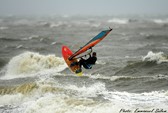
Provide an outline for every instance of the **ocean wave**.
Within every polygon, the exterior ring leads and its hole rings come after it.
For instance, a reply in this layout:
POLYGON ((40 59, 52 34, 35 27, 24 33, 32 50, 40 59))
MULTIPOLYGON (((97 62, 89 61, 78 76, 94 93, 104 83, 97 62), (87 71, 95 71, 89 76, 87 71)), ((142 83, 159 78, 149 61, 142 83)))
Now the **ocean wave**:
POLYGON ((44 21, 39 23, 40 26, 53 28, 58 27, 62 27, 66 26, 67 27, 71 27, 71 24, 65 21, 51 22, 44 21))
POLYGON ((101 60, 100 60, 96 62, 96 64, 105 65, 107 63, 105 61, 101 60))
POLYGON ((83 27, 87 26, 91 27, 95 27, 95 28, 100 26, 101 24, 102 23, 95 20, 80 20, 78 21, 73 21, 70 23, 68 24, 75 26, 79 26, 83 27))
POLYGON ((17 41, 15 42, 19 41, 22 41, 22 39, 11 38, 1 37, 0 40, 3 41, 10 41, 8 42, 13 41, 17 41))
POLYGON ((60 84, 57 82, 52 78, 49 78, 45 79, 41 79, 37 81, 34 83, 23 84, 19 86, 12 86, 10 89, 9 87, 5 89, 4 90, 0 89, 1 94, 0 97, 0 105, 1 105, 0 109, 7 110, 12 110, 10 109, 5 109, 6 105, 11 105, 13 113, 14 112, 28 112, 37 113, 41 112, 45 113, 62 112, 70 112, 86 113, 84 112, 100 113, 104 112, 108 113, 115 112, 113 113, 119 112, 122 108, 126 108, 132 110, 139 108, 143 109, 145 108, 149 109, 160 108, 167 110, 167 101, 168 97, 167 95, 167 91, 156 91, 140 93, 134 93, 114 91, 108 91, 105 84, 100 82, 95 83, 88 85, 84 85, 80 86, 76 85, 72 85, 60 84))
POLYGON ((129 63, 123 68, 116 72, 115 75, 135 75, 140 76, 147 75, 145 76, 149 75, 152 75, 163 74, 163 75, 168 73, 168 69, 167 71, 168 65, 168 56, 162 52, 154 53, 151 51, 149 51, 147 55, 141 58, 143 59, 139 61, 133 61, 129 63))
POLYGON ((14 42, 21 41, 25 41, 35 39, 40 39, 41 37, 37 35, 31 35, 30 37, 26 38, 14 38, 0 37, 1 42, 2 41, 5 41, 9 42, 14 41, 12 42, 16 41, 14 42))
POLYGON ((84 75, 87 76, 90 78, 97 80, 103 80, 101 81, 105 80, 109 80, 113 82, 124 81, 133 80, 137 80, 150 78, 154 78, 155 77, 147 76, 114 76, 116 75, 110 76, 106 76, 99 74, 95 75, 84 75))
POLYGON ((29 93, 36 88, 37 88, 37 85, 34 83, 26 83, 28 84, 24 84, 17 86, 4 87, 0 87, 0 95, 4 95, 13 94, 20 93, 25 95, 29 93))
POLYGON ((159 24, 164 24, 168 23, 168 18, 166 19, 154 19, 153 22, 159 24))
POLYGON ((49 27, 50 25, 50 23, 45 21, 41 21, 40 23, 39 21, 39 25, 45 27, 49 27))
POLYGON ((7 59, 5 58, 0 58, 0 68, 4 66, 5 66, 6 62, 7 64, 7 59))
POLYGON ((143 105, 144 106, 151 108, 155 106, 160 107, 166 108, 167 105, 166 104, 161 104, 163 102, 167 102, 166 101, 168 97, 166 96, 167 92, 165 91, 154 91, 146 93, 145 92, 143 93, 138 94, 136 93, 121 92, 115 91, 117 92, 110 92, 106 94, 105 98, 111 101, 123 102, 122 103, 122 104, 126 104, 128 108, 128 106, 130 106, 134 107, 137 106, 141 106, 143 109, 143 105), (160 106, 158 106, 158 102, 159 103, 162 105, 160 106))
POLYGON ((160 42, 164 41, 162 42, 167 42, 168 36, 166 35, 157 35, 150 34, 146 35, 145 39, 156 42, 158 41, 160 42))
POLYGON ((41 37, 38 35, 32 35, 29 37, 27 38, 31 40, 32 39, 36 39, 41 37))
POLYGON ((16 49, 19 49, 23 47, 23 45, 20 45, 16 46, 16 49))
POLYGON ((168 63, 168 55, 167 55, 162 52, 154 53, 151 51, 149 51, 147 55, 143 57, 143 61, 148 61, 153 62, 151 61, 156 62, 158 63, 156 64, 164 63, 168 63))
POLYGON ((44 40, 44 37, 37 35, 31 35, 31 36, 23 38, 20 38, 19 41, 24 41, 35 40, 40 41, 40 42, 44 40))
POLYGON ((27 25, 28 26, 37 24, 36 23, 36 21, 32 19, 15 19, 17 20, 13 20, 12 24, 17 26, 20 25, 27 25))
POLYGON ((124 19, 114 18, 109 20, 106 22, 111 23, 122 24, 126 24, 130 21, 128 19, 124 19))
POLYGON ((60 21, 56 23, 50 23, 49 27, 51 28, 63 26, 71 27, 71 25, 64 21, 60 21))
POLYGON ((7 27, 2 27, 1 25, 0 30, 5 30, 9 28, 7 27))
POLYGON ((33 76, 30 74, 34 74, 39 75, 36 73, 46 73, 45 71, 49 70, 53 70, 55 72, 59 72, 66 68, 65 64, 62 58, 58 57, 57 57, 54 55, 40 55, 39 53, 29 52, 25 52, 21 54, 12 58, 9 62, 6 67, 7 69, 5 77, 13 77, 15 78, 20 77, 33 76))

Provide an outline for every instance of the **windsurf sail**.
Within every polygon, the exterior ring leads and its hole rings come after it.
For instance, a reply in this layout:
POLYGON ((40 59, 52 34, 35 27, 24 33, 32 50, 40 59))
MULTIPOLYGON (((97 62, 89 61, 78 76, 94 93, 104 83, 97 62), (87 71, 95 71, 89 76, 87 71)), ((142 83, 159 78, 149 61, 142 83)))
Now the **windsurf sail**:
POLYGON ((103 39, 111 32, 109 31, 112 31, 111 27, 109 30, 105 30, 100 32, 98 35, 93 38, 87 43, 85 43, 87 44, 82 47, 69 57, 69 60, 71 60, 82 53, 83 53, 89 49, 93 47, 103 39))

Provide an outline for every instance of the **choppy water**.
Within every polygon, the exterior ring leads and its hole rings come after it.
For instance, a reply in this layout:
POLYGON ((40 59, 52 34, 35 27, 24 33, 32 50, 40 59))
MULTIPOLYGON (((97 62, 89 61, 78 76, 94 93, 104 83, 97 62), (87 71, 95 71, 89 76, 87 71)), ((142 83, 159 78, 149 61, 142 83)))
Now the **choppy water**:
POLYGON ((127 112, 131 113, 146 112, 160 112, 168 113, 168 31, 168 17, 164 16, 165 17, 113 17, 111 16, 103 17, 24 17, 0 17, 0 113, 118 113, 127 112), (108 28, 110 26, 114 30, 100 43, 94 48, 98 55, 98 59, 97 63, 92 70, 84 70, 84 74, 81 78, 72 74, 67 67, 61 55, 61 45, 66 45, 74 51, 82 46, 90 39, 96 35, 101 31, 108 28))

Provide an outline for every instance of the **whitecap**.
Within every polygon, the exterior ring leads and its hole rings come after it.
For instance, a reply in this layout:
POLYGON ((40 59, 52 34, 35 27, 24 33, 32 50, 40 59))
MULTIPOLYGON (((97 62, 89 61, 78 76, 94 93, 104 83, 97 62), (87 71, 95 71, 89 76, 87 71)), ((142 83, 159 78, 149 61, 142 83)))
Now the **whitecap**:
POLYGON ((168 18, 166 19, 154 19, 153 22, 159 24, 164 24, 168 23, 168 18))
POLYGON ((151 51, 149 51, 147 55, 142 58, 143 61, 154 61, 158 63, 159 64, 164 62, 168 62, 168 57, 162 52, 154 53, 151 51))
POLYGON ((110 23, 123 24, 127 24, 129 22, 128 19, 124 19, 114 18, 109 20, 106 22, 110 23))
POLYGON ((15 48, 18 49, 20 48, 23 47, 23 45, 19 45, 15 48))

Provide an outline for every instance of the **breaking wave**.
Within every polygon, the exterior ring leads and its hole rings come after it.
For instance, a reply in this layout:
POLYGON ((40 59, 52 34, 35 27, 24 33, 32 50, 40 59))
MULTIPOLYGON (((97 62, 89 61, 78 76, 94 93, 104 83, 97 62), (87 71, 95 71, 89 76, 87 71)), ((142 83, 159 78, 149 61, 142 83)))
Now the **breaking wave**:
POLYGON ((149 109, 157 107, 167 110, 167 101, 168 97, 166 91, 155 91, 147 93, 133 93, 113 91, 108 91, 104 83, 99 82, 88 85, 81 86, 61 84, 57 83, 53 78, 50 78, 46 79, 42 79, 37 81, 33 83, 24 84, 19 86, 14 86, 10 88, 0 88, 0 97, 1 101, 0 102, 1 105, 0 110, 3 109, 8 111, 24 113, 37 113, 41 112, 46 113, 63 112, 70 113, 74 112, 83 113, 85 112, 100 113, 104 112, 109 113, 113 112, 116 113, 120 111, 122 107, 123 108, 131 109, 132 110, 137 108, 144 108, 144 106, 149 109), (9 106, 4 106, 7 105, 9 106))
POLYGON ((168 55, 167 55, 162 52, 154 53, 151 51, 149 51, 147 55, 143 57, 143 61, 157 62, 155 63, 159 64, 164 63, 168 63, 168 55))
POLYGON ((66 68, 65 64, 62 58, 58 57, 57 57, 54 55, 42 55, 38 53, 30 52, 25 52, 21 54, 12 58, 9 62, 6 67, 6 72, 5 77, 9 77, 7 76, 14 77, 25 77, 26 75, 30 76, 29 75, 37 73, 45 73, 45 71, 51 70, 49 71, 59 72, 66 68))
POLYGON ((151 75, 156 74, 154 75, 160 74, 167 75, 168 73, 167 69, 168 67, 168 56, 162 52, 154 53, 151 51, 149 51, 147 55, 143 57, 141 61, 133 61, 123 68, 119 70, 119 71, 114 74, 119 75, 135 75, 133 74, 142 75, 140 76, 145 75, 151 75))

